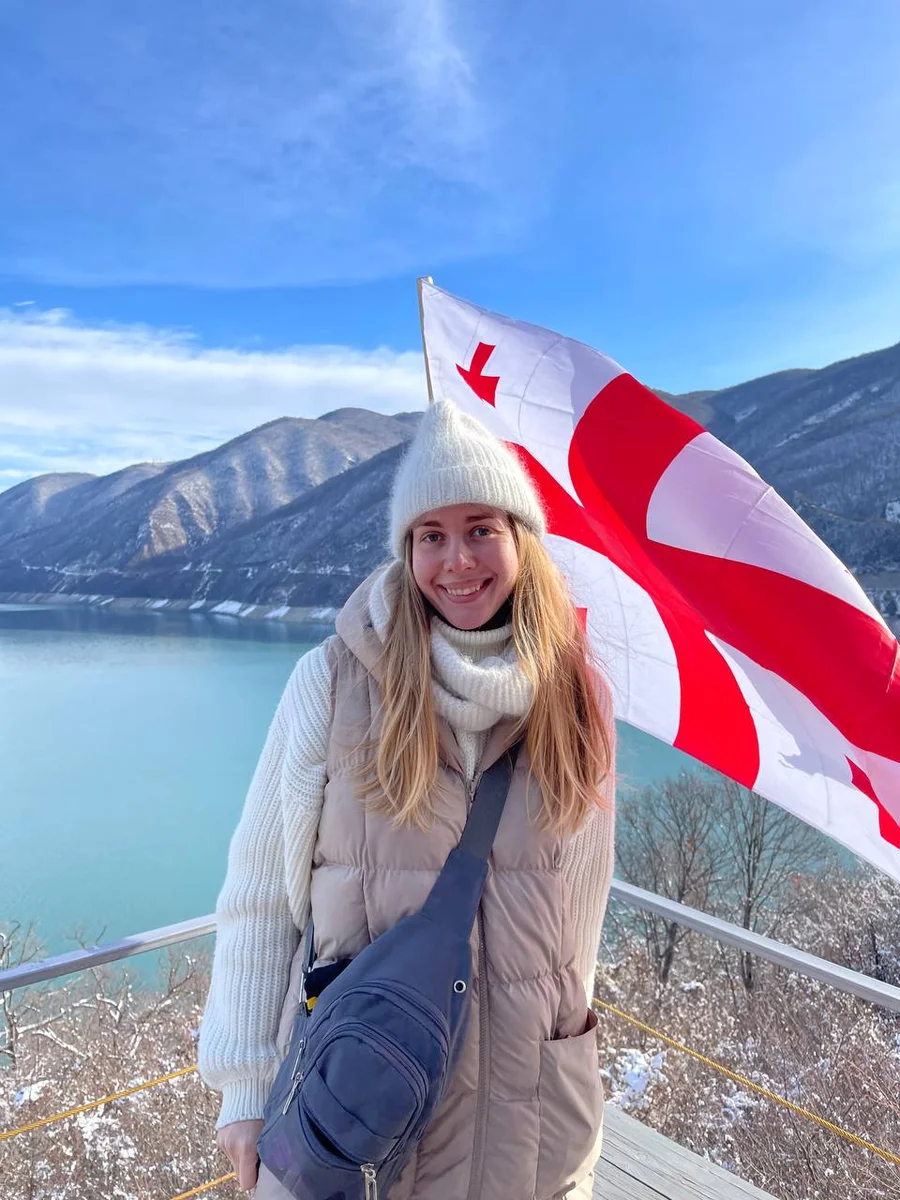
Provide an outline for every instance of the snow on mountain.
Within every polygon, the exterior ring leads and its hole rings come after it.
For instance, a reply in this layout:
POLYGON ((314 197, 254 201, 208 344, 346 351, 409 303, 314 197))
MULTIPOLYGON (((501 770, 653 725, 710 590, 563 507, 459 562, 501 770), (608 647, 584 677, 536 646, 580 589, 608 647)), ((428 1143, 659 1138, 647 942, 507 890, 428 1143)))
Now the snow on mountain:
POLYGON ((21 485, 0 496, 0 570, 20 569, 60 575, 54 590, 72 590, 61 576, 87 578, 104 572, 121 573, 182 549, 192 549, 241 525, 286 506, 311 489, 409 437, 414 426, 407 415, 392 417, 357 409, 343 409, 316 420, 283 418, 259 427, 214 450, 173 464, 144 464, 100 479, 88 478, 67 485, 57 476, 45 476, 21 485), (38 500, 45 493, 52 498, 39 507, 38 500))
MULTIPOLYGON (((168 465, 144 464, 104 478, 46 476, 0 494, 0 592, 60 592, 281 606, 337 606, 385 555, 386 517, 391 481, 405 441, 415 433, 420 413, 384 416, 361 409, 342 409, 311 421, 283 417, 203 455, 168 465)), ((891 620, 900 608, 900 345, 816 370, 785 371, 717 392, 659 395, 694 418, 748 460, 844 560, 891 620)))

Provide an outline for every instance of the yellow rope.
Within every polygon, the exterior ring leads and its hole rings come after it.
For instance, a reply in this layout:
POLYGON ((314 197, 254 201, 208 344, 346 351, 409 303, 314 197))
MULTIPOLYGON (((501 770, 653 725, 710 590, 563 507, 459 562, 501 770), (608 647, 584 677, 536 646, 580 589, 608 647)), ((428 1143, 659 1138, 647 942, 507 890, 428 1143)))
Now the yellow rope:
MULTIPOLYGON (((851 1143, 867 1150, 896 1166, 900 1166, 900 1156, 886 1150, 774 1092, 686 1045, 607 1002, 595 998, 594 1004, 676 1050, 686 1054, 711 1069, 759 1095, 807 1119, 851 1143)), ((136 1086, 11 1130, 0 1132, 0 1142, 79 1114, 197 1071, 195 1065, 176 1070, 136 1086)), ((188 1200, 235 1178, 234 1171, 172 1198, 172 1200, 188 1200)))
MULTIPOLYGON (((34 1130, 99 1107, 105 1104, 134 1094, 180 1077, 196 1072, 197 1066, 192 1066, 176 1070, 136 1086, 76 1107, 50 1117, 44 1118, 18 1128, 0 1132, 0 1141, 8 1140, 34 1130)), ((184 1200, 211 1190, 236 1178, 236 1172, 231 1172, 172 1198, 172 1200, 184 1200)))
POLYGON ((58 1114, 37 1120, 21 1127, 0 1132, 0 1143, 33 1130, 72 1117, 114 1101, 124 1098, 160 1084, 196 1072, 197 1066, 192 1066, 179 1069, 152 1080, 91 1102, 70 1109, 58 1114))
POLYGON ((796 1114, 804 1117, 842 1138, 877 1155, 895 1165, 900 1165, 900 1156, 886 1150, 807 1109, 779 1095, 669 1036, 610 1004, 595 998, 595 1004, 671 1047, 686 1054, 712 1069, 769 1100, 788 1109, 796 1114))
POLYGON ((171 1200, 187 1200, 189 1198, 200 1194, 236 1178, 236 1173, 232 1172, 195 1188, 171 1198, 171 1200))

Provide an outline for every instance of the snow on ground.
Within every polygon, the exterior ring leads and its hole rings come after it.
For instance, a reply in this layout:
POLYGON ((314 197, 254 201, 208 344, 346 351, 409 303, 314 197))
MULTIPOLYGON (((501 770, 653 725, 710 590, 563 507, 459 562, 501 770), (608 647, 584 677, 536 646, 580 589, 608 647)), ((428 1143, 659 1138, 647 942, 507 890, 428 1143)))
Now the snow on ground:
POLYGON ((667 1052, 663 1050, 651 1055, 638 1049, 631 1048, 620 1050, 612 1067, 601 1072, 610 1090, 610 1102, 628 1113, 645 1111, 650 1107, 651 1095, 654 1086, 667 1083, 667 1078, 663 1071, 667 1052))
POLYGON ((51 1085, 51 1080, 39 1080, 17 1091, 13 1095, 13 1106, 19 1107, 37 1100, 51 1085))
POLYGON ((237 616, 245 605, 241 602, 232 600, 227 600, 219 603, 212 608, 211 612, 218 614, 231 615, 237 616))
POLYGON ((728 1122, 735 1123, 741 1121, 747 1113, 758 1107, 762 1101, 757 1095, 740 1088, 735 1088, 731 1094, 723 1097, 723 1115, 728 1122))
POLYGON ((121 1129, 115 1116, 94 1111, 79 1114, 73 1119, 81 1133, 88 1153, 108 1161, 137 1158, 137 1149, 133 1141, 121 1129))
POLYGON ((265 619, 280 619, 286 615, 289 611, 289 606, 283 605, 273 609, 265 614, 265 619))

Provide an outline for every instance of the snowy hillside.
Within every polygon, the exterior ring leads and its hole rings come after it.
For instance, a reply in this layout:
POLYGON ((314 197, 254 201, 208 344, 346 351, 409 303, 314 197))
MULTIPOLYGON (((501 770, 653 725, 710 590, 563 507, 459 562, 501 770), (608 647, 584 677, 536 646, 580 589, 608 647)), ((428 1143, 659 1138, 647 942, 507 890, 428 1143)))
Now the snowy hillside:
MULTIPOLYGON (((414 433, 419 413, 384 416, 361 409, 344 409, 315 420, 281 419, 252 431, 215 450, 183 462, 134 466, 109 477, 44 476, 0 494, 0 593, 72 593, 216 601, 227 600, 297 606, 338 605, 383 557, 390 481, 404 442, 414 433)), ((721 391, 661 396, 699 421, 751 463, 847 563, 890 619, 900 617, 900 345, 818 370, 786 371, 721 391)))

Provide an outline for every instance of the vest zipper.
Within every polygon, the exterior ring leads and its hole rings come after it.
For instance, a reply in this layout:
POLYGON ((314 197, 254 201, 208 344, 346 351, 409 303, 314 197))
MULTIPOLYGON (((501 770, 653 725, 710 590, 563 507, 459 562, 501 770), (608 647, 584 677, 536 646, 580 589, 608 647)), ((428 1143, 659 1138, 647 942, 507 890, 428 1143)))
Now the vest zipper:
MULTIPOLYGON (((490 1059, 485 938, 481 905, 479 904, 476 920, 478 936, 478 964, 479 998, 478 1002, 479 1024, 479 1062, 472 1163, 468 1196, 469 1200, 476 1200, 480 1196, 486 1141, 486 1114, 490 1059)), ((483 772, 482 770, 469 787, 470 809, 483 772)))
POLYGON ((378 1200, 378 1192, 376 1170, 374 1164, 363 1164, 361 1170, 364 1178, 365 1192, 365 1196, 364 1200, 378 1200))

